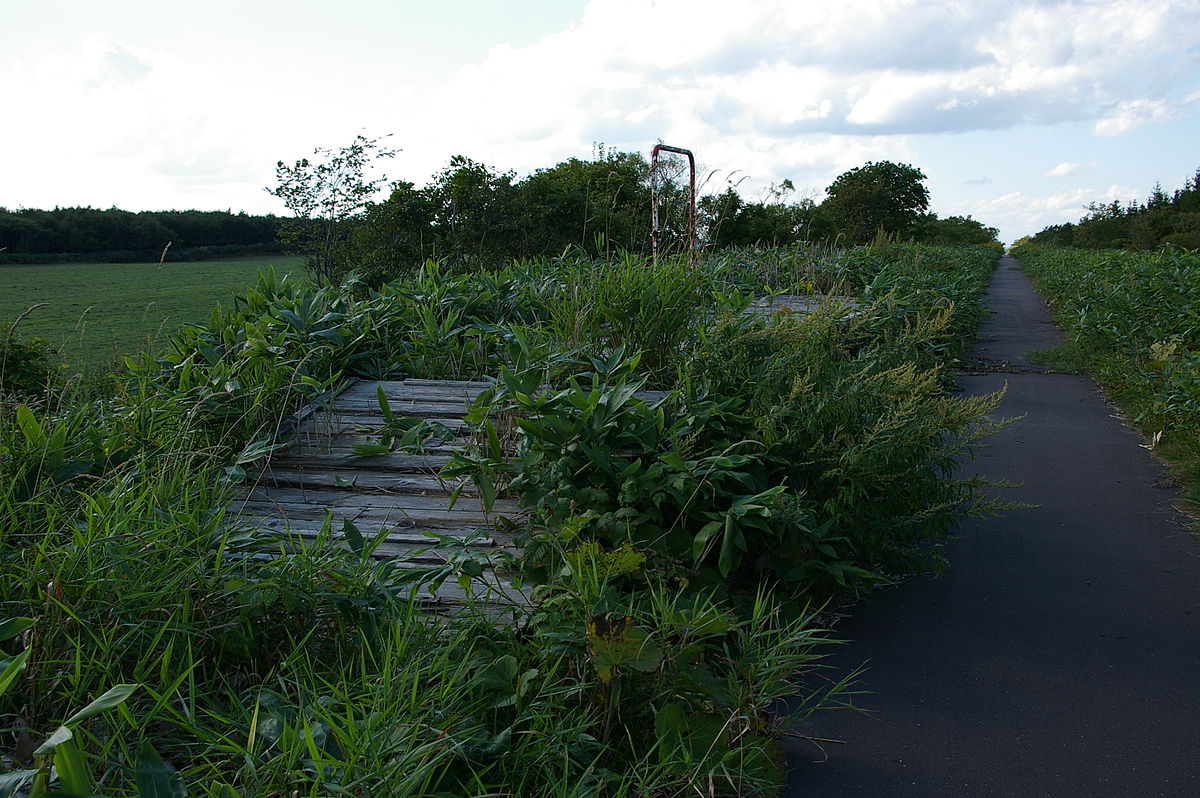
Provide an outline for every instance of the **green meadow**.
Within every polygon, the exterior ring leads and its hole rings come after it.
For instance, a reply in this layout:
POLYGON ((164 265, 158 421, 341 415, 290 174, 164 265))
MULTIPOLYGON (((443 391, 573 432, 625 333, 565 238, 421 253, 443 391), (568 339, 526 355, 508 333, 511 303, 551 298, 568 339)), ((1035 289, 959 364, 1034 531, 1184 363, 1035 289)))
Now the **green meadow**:
POLYGON ((57 347, 71 372, 106 372, 118 357, 157 344, 182 323, 205 322, 216 303, 228 303, 256 282, 259 272, 273 266, 278 273, 303 273, 302 257, 272 256, 237 259, 179 263, 63 264, 0 266, 0 326, 5 331, 20 314, 34 308, 19 324, 21 338, 42 337, 57 347))

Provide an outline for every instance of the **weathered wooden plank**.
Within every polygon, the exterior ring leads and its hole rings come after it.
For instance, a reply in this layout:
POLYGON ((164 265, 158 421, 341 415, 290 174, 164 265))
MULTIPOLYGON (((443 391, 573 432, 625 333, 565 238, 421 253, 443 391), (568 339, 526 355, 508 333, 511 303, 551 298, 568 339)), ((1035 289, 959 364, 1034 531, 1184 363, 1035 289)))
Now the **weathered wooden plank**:
MULTIPOLYGON (((409 510, 447 509, 450 497, 444 493, 431 495, 411 494, 387 498, 374 494, 365 494, 338 486, 334 489, 314 490, 265 486, 256 486, 249 491, 244 500, 259 502, 274 502, 286 505, 297 504, 313 504, 333 508, 347 508, 378 507, 382 503, 409 510)), ((522 512, 516 501, 497 499, 492 509, 493 514, 513 516, 522 512)), ((455 511, 484 513, 481 499, 463 496, 455 504, 455 511)))
POLYGON ((456 380, 434 379, 412 378, 411 377, 401 381, 407 384, 418 386, 426 385, 430 386, 445 385, 451 385, 462 386, 465 388, 477 388, 481 391, 494 384, 491 380, 456 380))
POLYGON ((425 471, 434 474, 450 462, 450 454, 415 455, 398 453, 374 456, 315 454, 307 454, 301 458, 293 458, 286 455, 272 457, 272 463, 277 466, 294 467, 298 465, 335 471, 342 467, 372 468, 399 471, 425 471))
MULTIPOLYGON (((282 450, 283 456, 292 461, 308 461, 313 458, 341 458, 344 462, 360 458, 379 457, 385 455, 359 455, 351 445, 324 445, 317 443, 294 446, 282 450)), ((444 456, 448 458, 456 451, 460 451, 467 441, 457 444, 447 443, 425 447, 424 454, 415 454, 402 451, 397 449, 391 454, 410 454, 417 457, 427 457, 444 456)), ((377 441, 363 439, 361 443, 374 445, 377 441)))
POLYGON ((353 385, 338 397, 339 401, 344 399, 377 401, 378 387, 382 387, 389 402, 422 401, 458 401, 469 403, 490 387, 495 387, 490 383, 459 381, 420 381, 416 380, 390 381, 364 381, 353 385))
POLYGON ((394 494, 429 493, 449 493, 460 488, 461 495, 477 495, 478 491, 470 480, 463 478, 442 480, 435 475, 412 472, 405 473, 383 472, 373 469, 344 468, 334 471, 317 470, 308 468, 290 468, 270 466, 263 475, 262 482, 283 487, 302 487, 316 489, 345 487, 344 482, 350 482, 357 491, 394 494))
MULTIPOLYGON (((455 550, 432 547, 429 541, 419 542, 396 541, 389 539, 379 543, 371 555, 376 559, 393 559, 408 563, 420 565, 442 565, 451 561, 456 554, 461 554, 464 550, 485 564, 485 568, 491 568, 485 562, 500 549, 493 547, 472 546, 455 550)), ((315 535, 293 532, 286 538, 281 540, 279 546, 286 551, 295 551, 297 541, 307 542, 315 539, 315 535)), ((334 545, 349 550, 349 542, 342 540, 335 540, 334 545)))
MULTIPOLYGON (((511 578, 492 569, 485 569, 483 574, 473 579, 465 590, 454 577, 446 579, 435 589, 430 583, 414 583, 410 594, 417 603, 432 610, 454 615, 468 607, 489 616, 498 616, 515 607, 532 606, 528 593, 523 589, 513 585, 511 578)), ((399 571, 436 567, 438 563, 415 563, 393 558, 394 567, 399 571)))
POLYGON ((469 603, 474 608, 487 610, 487 605, 496 605, 500 607, 531 606, 532 602, 526 592, 513 586, 509 579, 489 573, 482 577, 476 578, 468 589, 464 590, 455 579, 448 579, 434 592, 426 585, 418 592, 418 596, 428 595, 440 605, 448 605, 447 609, 451 612, 456 612, 469 603))
POLYGON ((260 515, 278 514, 282 518, 293 519, 323 520, 329 511, 337 524, 346 519, 357 523, 360 519, 406 527, 425 527, 436 529, 446 526, 474 525, 482 528, 489 526, 494 517, 507 517, 500 514, 489 515, 479 512, 441 509, 405 508, 388 504, 356 507, 330 507, 314 504, 289 504, 267 501, 245 501, 237 504, 237 511, 260 515))
MULTIPOLYGON (((460 418, 468 412, 469 406, 466 402, 444 401, 389 401, 389 408, 396 415, 435 419, 450 418, 460 418)), ((378 404, 374 401, 348 399, 343 402, 339 402, 333 406, 334 412, 345 414, 357 413, 379 416, 381 412, 378 404)))
POLYGON ((797 314, 801 316, 809 315, 821 308, 831 305, 836 305, 846 308, 848 317, 859 315, 860 304, 855 297, 832 295, 775 295, 755 299, 744 313, 748 315, 782 315, 797 314))
MULTIPOLYGON (((378 411, 373 414, 354 414, 343 412, 336 412, 331 414, 326 411, 319 411, 314 417, 295 437, 299 439, 312 438, 332 438, 338 436, 356 434, 362 435, 377 434, 386 426, 386 421, 378 411)), ((460 417, 445 417, 436 421, 461 435, 468 435, 472 429, 465 419, 460 417)))
MULTIPOLYGON (((452 576, 435 589, 428 583, 413 583, 413 598, 424 604, 438 605, 451 614, 459 611, 470 601, 472 608, 490 612, 487 605, 517 606, 530 606, 530 599, 526 589, 514 586, 510 575, 488 564, 498 549, 478 550, 478 557, 484 567, 483 573, 473 579, 466 590, 452 576)), ((376 559, 389 561, 397 570, 404 571, 426 568, 437 568, 447 561, 445 557, 453 553, 427 549, 423 550, 398 544, 388 551, 383 544, 375 555, 376 559)), ((306 542, 308 536, 293 533, 291 541, 284 539, 277 542, 277 548, 264 550, 259 556, 269 558, 282 552, 293 552, 306 542)))
MULTIPOLYGON (((389 408, 398 415, 413 416, 438 420, 451 426, 445 419, 460 419, 470 410, 468 402, 419 397, 414 399, 397 401, 389 400, 389 408)), ((383 424, 382 412, 373 393, 370 398, 344 395, 329 410, 320 410, 314 418, 314 427, 319 423, 319 416, 326 413, 341 416, 347 419, 361 419, 363 424, 383 424)), ((656 390, 637 391, 635 397, 647 402, 655 402, 664 398, 668 392, 656 390)), ((465 422, 459 421, 459 423, 465 426, 465 422)))
MULTIPOLYGON (((327 530, 323 519, 283 518, 276 514, 262 514, 247 512, 238 517, 239 526, 248 530, 263 530, 278 534, 291 534, 313 539, 327 530)), ((438 537, 472 541, 471 546, 513 548, 520 532, 481 527, 471 524, 448 524, 428 532, 435 533, 438 537)), ((432 545, 438 539, 419 528, 399 527, 384 521, 360 518, 353 522, 362 535, 370 540, 386 528, 389 540, 403 543, 432 545)), ((341 521, 335 521, 329 527, 329 533, 336 538, 341 536, 341 521)))

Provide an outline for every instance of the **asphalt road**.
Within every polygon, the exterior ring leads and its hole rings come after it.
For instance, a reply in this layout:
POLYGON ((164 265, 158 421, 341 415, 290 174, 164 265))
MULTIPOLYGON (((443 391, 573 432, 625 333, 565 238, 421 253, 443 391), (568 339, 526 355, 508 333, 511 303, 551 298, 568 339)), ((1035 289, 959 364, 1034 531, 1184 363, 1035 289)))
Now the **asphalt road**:
POLYGON ((1166 482, 1165 470, 1086 376, 1045 373, 1023 354, 1058 342, 1059 334, 1016 261, 1006 257, 998 266, 988 293, 993 316, 983 324, 976 354, 1001 367, 996 372, 960 378, 966 393, 979 394, 1009 385, 1000 413, 1027 416, 998 434, 963 471, 1023 483, 1005 496, 1037 507, 1011 511, 1000 518, 968 522, 945 550, 952 564, 945 577, 916 579, 880 592, 837 626, 838 636, 848 640, 828 661, 841 669, 866 664, 855 703, 870 713, 818 712, 801 731, 842 743, 788 740, 789 796, 1119 797, 1200 796, 1200 546, 1174 508, 1181 495, 1166 482))

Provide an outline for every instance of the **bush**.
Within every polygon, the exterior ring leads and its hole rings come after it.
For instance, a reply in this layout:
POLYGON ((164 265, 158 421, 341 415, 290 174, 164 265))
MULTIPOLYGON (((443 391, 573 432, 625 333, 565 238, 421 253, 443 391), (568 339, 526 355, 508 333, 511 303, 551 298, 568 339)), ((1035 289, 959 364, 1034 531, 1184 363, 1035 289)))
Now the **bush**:
POLYGON ((42 338, 34 338, 24 341, 17 338, 14 329, 10 328, 8 335, 0 343, 0 401, 41 401, 52 395, 60 385, 62 369, 58 351, 42 338))
MULTIPOLYGON (((813 596, 839 589, 862 589, 891 575, 942 563, 932 544, 946 536, 959 516, 976 508, 977 483, 952 479, 954 460, 995 427, 988 419, 1000 396, 961 400, 945 392, 945 367, 963 351, 982 306, 978 300, 996 254, 982 247, 955 258, 951 248, 896 247, 893 253, 856 252, 843 268, 843 283, 863 284, 859 307, 835 302, 807 318, 782 314, 766 320, 744 317, 736 293, 724 310, 692 319, 692 341, 662 348, 658 368, 668 365, 679 375, 681 390, 660 400, 640 399, 649 370, 593 327, 579 336, 595 356, 582 360, 562 390, 549 389, 545 370, 505 371, 497 390, 482 395, 475 413, 481 441, 499 441, 504 419, 515 418, 520 434, 515 460, 498 449, 462 454, 450 473, 474 475, 488 496, 506 482, 523 504, 536 509, 552 540, 564 534, 613 549, 628 543, 650 554, 652 563, 668 580, 715 587, 727 583, 756 584, 764 580, 813 596)), ((534 578, 553 578, 556 546, 535 541, 526 550, 534 578)))

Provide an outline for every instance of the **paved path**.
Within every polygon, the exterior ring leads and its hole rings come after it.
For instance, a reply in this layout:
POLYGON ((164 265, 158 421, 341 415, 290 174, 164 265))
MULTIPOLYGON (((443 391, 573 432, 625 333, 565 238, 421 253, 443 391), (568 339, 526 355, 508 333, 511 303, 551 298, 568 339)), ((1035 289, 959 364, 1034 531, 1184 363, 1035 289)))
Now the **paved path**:
POLYGON ((1166 485, 1162 468, 1086 377, 1038 372, 1023 352, 1055 344, 1059 334, 1015 261, 1007 257, 997 268, 988 296, 994 315, 983 326, 976 355, 1013 366, 1016 371, 965 377, 959 383, 973 395, 1010 386, 1001 413, 1028 416, 1001 432, 967 469, 1024 484, 1006 495, 1039 507, 1009 512, 1002 518, 968 523, 947 549, 951 570, 942 578, 921 578, 880 593, 837 627, 839 636, 852 641, 830 659, 841 668, 867 663, 857 704, 872 713, 828 712, 813 716, 805 732, 846 744, 788 743, 791 777, 787 796, 1121 797, 1200 796, 1200 547, 1173 508, 1180 494, 1166 485))

